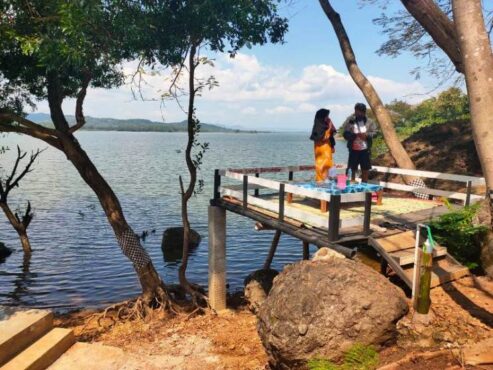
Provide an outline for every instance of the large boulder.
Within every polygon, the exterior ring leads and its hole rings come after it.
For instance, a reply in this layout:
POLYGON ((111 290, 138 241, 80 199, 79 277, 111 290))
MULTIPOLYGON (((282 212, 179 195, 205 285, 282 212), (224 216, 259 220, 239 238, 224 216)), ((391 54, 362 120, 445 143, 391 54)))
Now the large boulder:
MULTIPOLYGON (((182 259, 183 237, 183 227, 172 227, 166 229, 163 234, 162 242, 161 246, 163 253, 164 260, 167 262, 178 262, 182 259)), ((201 237, 199 233, 191 228, 190 236, 189 253, 193 252, 199 245, 201 241, 201 237)))
POLYGON ((261 269, 253 272, 246 277, 244 283, 244 295, 248 305, 248 308, 255 314, 257 313, 259 308, 265 300, 270 291, 272 287, 274 278, 280 273, 276 270, 272 269, 261 269))
POLYGON ((408 306, 404 293, 376 271, 360 263, 348 259, 330 258, 322 261, 304 261, 288 266, 276 278, 267 298, 260 308, 258 315, 258 333, 268 354, 270 363, 273 368, 288 369, 303 367, 310 358, 319 358, 338 360, 354 343, 381 345, 396 339, 396 322, 408 312, 408 306))

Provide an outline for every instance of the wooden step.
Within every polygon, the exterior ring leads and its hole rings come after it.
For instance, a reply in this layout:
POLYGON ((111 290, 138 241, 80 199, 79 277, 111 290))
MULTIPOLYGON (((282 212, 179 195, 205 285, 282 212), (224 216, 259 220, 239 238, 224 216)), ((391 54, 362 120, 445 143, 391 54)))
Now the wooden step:
POLYGON ((55 328, 49 332, 19 354, 0 368, 0 370, 44 370, 54 362, 75 343, 75 338, 71 329, 55 328))
POLYGON ((411 231, 404 232, 381 238, 375 239, 384 250, 388 253, 413 248, 415 247, 415 232, 411 231))
POLYGON ((53 328, 53 315, 50 311, 42 310, 17 310, 13 308, 1 308, 0 325, 0 367, 16 355, 21 352, 48 332, 53 328))
MULTIPOLYGON (((390 256, 396 260, 396 262, 403 266, 414 264, 415 258, 414 253, 415 255, 415 249, 413 245, 413 248, 410 248, 389 253, 390 256)), ((435 258, 442 257, 447 255, 447 248, 437 245, 436 245, 433 251, 433 257, 435 258)))
MULTIPOLYGON (((469 274, 469 269, 462 265, 451 256, 447 255, 444 257, 438 258, 433 260, 431 285, 431 289, 447 282, 455 280, 460 278, 469 274)), ((413 278, 414 264, 403 269, 405 275, 406 275, 411 282, 413 278)))

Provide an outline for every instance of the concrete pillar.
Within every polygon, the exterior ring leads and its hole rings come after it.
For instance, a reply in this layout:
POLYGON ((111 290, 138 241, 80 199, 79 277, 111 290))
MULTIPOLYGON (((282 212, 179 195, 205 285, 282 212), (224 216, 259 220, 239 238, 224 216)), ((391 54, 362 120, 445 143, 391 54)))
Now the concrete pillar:
POLYGON ((209 274, 208 286, 209 294, 209 301, 211 308, 217 311, 226 309, 226 210, 222 208, 214 206, 209 206, 208 212, 209 250, 208 260, 209 274))

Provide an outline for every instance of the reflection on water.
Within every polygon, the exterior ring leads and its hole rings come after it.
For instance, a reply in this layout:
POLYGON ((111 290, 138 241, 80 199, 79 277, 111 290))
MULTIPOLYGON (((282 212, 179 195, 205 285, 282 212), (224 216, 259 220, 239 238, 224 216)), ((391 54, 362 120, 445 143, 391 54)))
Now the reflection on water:
MULTIPOLYGON (((139 285, 131 264, 122 254, 96 197, 83 182, 77 172, 61 153, 49 147, 41 156, 35 170, 10 197, 13 208, 29 199, 33 205, 35 215, 29 230, 33 251, 30 261, 24 261, 21 247, 16 234, 0 214, 0 240, 16 250, 4 263, 0 263, 0 304, 56 308, 62 310, 84 306, 92 307, 129 298, 139 293, 139 285)), ((181 224, 178 175, 182 175, 186 166, 182 153, 177 153, 186 146, 186 134, 177 133, 80 132, 77 138, 119 197, 127 220, 137 234, 141 235, 146 230, 157 230, 147 235, 144 245, 165 282, 176 283, 179 259, 182 255, 163 259, 161 240, 165 228, 181 224)), ((190 218, 192 225, 203 237, 199 247, 191 253, 188 272, 191 282, 207 285, 207 206, 212 193, 213 173, 214 168, 238 167, 279 166, 313 162, 313 145, 304 134, 202 134, 201 139, 211 144, 199 176, 205 181, 204 192, 190 201, 190 218)), ((244 277, 250 272, 261 267, 268 252, 273 231, 255 232, 252 221, 228 212, 227 248, 228 282, 231 290, 241 288, 244 277)), ((302 259, 301 242, 283 235, 272 267, 280 270, 284 264, 302 259)), ((11 147, 19 144, 23 150, 29 151, 47 145, 30 138, 10 134, 1 144, 11 147)), ((340 163, 346 162, 346 149, 344 143, 338 143, 336 157, 340 163)), ((1 158, 2 166, 15 154, 11 152, 1 158)), ((310 182, 312 173, 304 173, 303 178, 310 182)), ((281 178, 288 174, 275 174, 281 178)))

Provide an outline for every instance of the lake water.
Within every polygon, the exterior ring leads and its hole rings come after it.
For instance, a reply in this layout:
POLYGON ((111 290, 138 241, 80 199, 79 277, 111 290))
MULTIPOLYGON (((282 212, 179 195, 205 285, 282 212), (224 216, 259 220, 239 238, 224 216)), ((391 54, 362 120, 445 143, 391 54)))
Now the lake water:
MULTIPOLYGON (((16 233, 7 222, 5 216, 0 213, 0 240, 16 251, 0 265, 0 305, 18 305, 54 308, 59 311, 82 307, 94 307, 123 300, 139 294, 140 287, 131 264, 122 254, 96 197, 60 151, 49 148, 41 154, 33 172, 11 193, 10 202, 14 209, 30 200, 36 214, 28 231, 33 248, 31 260, 25 261, 16 233)), ((165 261, 160 247, 163 232, 167 227, 180 226, 180 209, 178 176, 185 173, 184 149, 186 142, 186 133, 79 132, 78 139, 119 198, 128 222, 138 234, 145 230, 157 230, 146 238, 144 245, 165 282, 176 283, 179 261, 165 261)), ((212 193, 213 173, 214 168, 238 167, 281 166, 313 163, 313 147, 306 134, 201 134, 201 140, 210 143, 210 149, 206 153, 200 176, 205 182, 204 191, 190 201, 190 218, 192 225, 202 236, 202 244, 191 254, 188 271, 190 281, 207 286, 207 206, 212 193)), ((227 278, 230 292, 241 289, 246 275, 262 266, 274 232, 255 232, 253 221, 228 212, 227 219, 227 278)), ((17 144, 25 151, 48 147, 45 143, 24 136, 10 135, 1 139, 0 146, 7 145, 11 150, 0 157, 0 166, 10 169, 17 144)), ((284 264, 302 259, 302 242, 283 234, 272 268, 281 269, 284 264)), ((343 142, 338 142, 336 155, 336 162, 344 162, 348 155, 343 142)))

